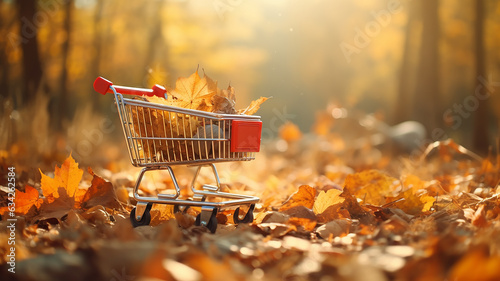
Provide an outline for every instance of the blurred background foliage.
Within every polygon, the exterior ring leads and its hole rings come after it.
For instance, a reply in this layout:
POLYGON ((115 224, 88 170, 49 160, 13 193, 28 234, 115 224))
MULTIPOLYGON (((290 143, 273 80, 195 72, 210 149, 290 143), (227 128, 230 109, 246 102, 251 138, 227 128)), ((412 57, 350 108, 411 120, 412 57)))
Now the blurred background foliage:
POLYGON ((238 107, 243 107, 251 100, 261 96, 273 96, 259 111, 269 132, 265 137, 278 135, 278 127, 288 121, 295 122, 303 132, 309 132, 319 118, 337 105, 355 114, 376 114, 377 118, 391 125, 407 120, 417 120, 426 126, 431 140, 433 130, 438 128, 461 143, 484 155, 498 136, 500 111, 500 0, 418 0, 287 1, 241 0, 138 0, 134 1, 98 0, 0 0, 0 87, 2 105, 0 150, 16 153, 30 153, 43 159, 63 158, 72 150, 79 162, 85 163, 85 156, 100 151, 104 140, 116 140, 120 145, 107 147, 105 157, 112 158, 125 150, 111 96, 103 97, 93 91, 92 82, 98 76, 103 76, 119 85, 149 87, 157 83, 172 89, 178 77, 191 75, 199 66, 224 89, 229 83, 236 89, 238 107), (475 91, 484 81, 490 81, 488 85, 480 88, 485 99, 474 103, 475 91))

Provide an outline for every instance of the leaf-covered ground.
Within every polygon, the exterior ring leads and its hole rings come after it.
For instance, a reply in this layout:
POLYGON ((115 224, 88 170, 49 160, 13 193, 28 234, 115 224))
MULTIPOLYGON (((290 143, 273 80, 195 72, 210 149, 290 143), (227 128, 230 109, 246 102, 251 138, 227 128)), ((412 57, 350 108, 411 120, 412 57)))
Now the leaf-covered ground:
MULTIPOLYGON (((353 148, 339 135, 321 134, 321 123, 316 128, 316 134, 302 135, 293 124, 286 124, 281 131, 279 140, 266 143, 256 160, 243 163, 228 163, 218 165, 223 191, 260 196, 253 224, 233 225, 232 210, 223 210, 217 216, 219 223, 216 234, 193 224, 200 208, 193 208, 174 214, 172 205, 153 205, 151 225, 133 229, 128 216, 135 203, 130 194, 139 170, 125 165, 108 165, 107 169, 100 167, 81 167, 71 156, 54 168, 44 168, 36 171, 39 176, 34 176, 29 167, 16 166, 15 217, 10 217, 8 180, 13 175, 9 168, 17 165, 6 151, 0 167, 2 187, 0 194, 2 219, 0 226, 1 280, 325 280, 500 280, 500 163, 495 155, 480 159, 471 152, 452 142, 442 142, 418 157, 405 157, 384 148, 369 145, 353 148), (9 219, 15 219, 15 275, 8 271, 11 251, 9 219)), ((173 184, 167 173, 158 172, 144 178, 140 192, 152 195, 170 190, 173 184)), ((180 185, 188 190, 194 171, 186 167, 176 167, 175 171, 180 185)), ((211 183, 213 176, 202 173, 201 183, 211 183)))

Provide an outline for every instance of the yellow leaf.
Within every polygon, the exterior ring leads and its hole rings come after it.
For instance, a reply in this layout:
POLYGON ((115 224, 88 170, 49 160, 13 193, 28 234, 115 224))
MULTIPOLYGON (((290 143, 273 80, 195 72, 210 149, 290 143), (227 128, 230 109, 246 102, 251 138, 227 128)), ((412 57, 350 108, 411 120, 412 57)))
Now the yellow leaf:
POLYGON ((187 78, 183 77, 177 79, 176 84, 176 88, 170 94, 169 99, 171 95, 171 97, 176 100, 178 107, 199 110, 205 109, 204 107, 208 106, 208 107, 212 106, 211 101, 212 96, 217 93, 217 83, 205 75, 202 79, 197 71, 187 78))
POLYGON ((407 214, 416 215, 425 212, 429 211, 436 199, 433 197, 428 195, 426 189, 425 190, 427 183, 416 176, 412 175, 408 175, 402 178, 402 187, 404 190, 396 197, 392 198, 388 198, 388 201, 395 201, 402 198, 406 199, 395 203, 394 203, 393 207, 398 208, 402 210, 407 214))
POLYGON ((250 105, 246 108, 242 110, 238 110, 238 113, 241 114, 252 115, 257 112, 260 107, 260 105, 268 99, 267 97, 260 97, 259 99, 252 101, 250 105))
POLYGON ((320 192, 314 203, 313 210, 315 214, 320 214, 324 212, 327 208, 333 205, 341 203, 346 199, 339 196, 342 192, 342 191, 335 189, 331 189, 327 191, 328 192, 322 191, 320 192))

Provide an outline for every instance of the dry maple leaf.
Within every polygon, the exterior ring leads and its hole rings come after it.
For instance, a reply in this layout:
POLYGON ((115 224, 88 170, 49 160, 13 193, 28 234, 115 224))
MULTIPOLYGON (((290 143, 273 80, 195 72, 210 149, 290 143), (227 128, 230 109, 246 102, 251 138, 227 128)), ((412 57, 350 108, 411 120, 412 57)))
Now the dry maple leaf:
POLYGON ((49 203, 53 202, 56 198, 60 197, 59 188, 63 188, 68 197, 74 197, 76 193, 83 174, 83 170, 79 169, 78 165, 72 157, 71 154, 63 163, 60 168, 56 166, 54 174, 54 178, 47 177, 40 169, 41 177, 41 187, 43 194, 47 199, 49 203))
POLYGON ((279 211, 284 211, 292 208, 298 206, 304 206, 307 208, 312 208, 314 204, 314 200, 316 196, 316 189, 307 185, 303 185, 299 187, 298 191, 291 195, 284 204, 280 207, 279 211))
POLYGON ((75 196, 75 208, 83 207, 84 208, 88 208, 100 205, 105 206, 109 208, 119 208, 120 204, 115 193, 113 185, 109 182, 100 177, 94 173, 92 169, 89 166, 88 170, 89 174, 93 176, 92 180, 91 185, 88 189, 79 189, 79 193, 84 193, 80 196, 75 196))
POLYGON ((59 218, 66 214, 70 210, 74 209, 89 208, 102 205, 111 208, 118 208, 121 206, 116 197, 114 190, 113 185, 95 174, 90 167, 88 171, 93 177, 90 188, 80 188, 79 185, 84 171, 78 168, 78 164, 70 155, 59 169, 56 165, 54 178, 50 178, 42 173, 41 187, 44 195, 46 197, 43 203, 40 207, 39 218, 47 218, 54 217, 59 218))
POLYGON ((176 105, 183 108, 199 110, 205 109, 207 111, 205 107, 209 107, 213 105, 211 103, 211 99, 217 92, 217 83, 210 78, 205 75, 203 78, 199 77, 198 70, 187 78, 183 77, 177 79, 176 84, 176 88, 170 94, 172 98, 176 100, 176 105))
POLYGON ((50 218, 60 218, 67 214, 69 210, 73 210, 75 203, 75 198, 68 195, 64 187, 59 187, 56 193, 59 197, 51 197, 51 201, 47 198, 46 198, 40 208, 39 215, 35 218, 40 220, 50 218))

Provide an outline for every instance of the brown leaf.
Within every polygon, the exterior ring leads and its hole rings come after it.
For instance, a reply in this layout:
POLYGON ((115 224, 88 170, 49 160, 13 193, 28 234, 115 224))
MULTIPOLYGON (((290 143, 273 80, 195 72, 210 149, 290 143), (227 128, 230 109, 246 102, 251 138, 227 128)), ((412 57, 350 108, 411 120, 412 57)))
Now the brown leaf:
POLYGON ((291 225, 279 223, 262 223, 257 225, 258 229, 262 230, 261 231, 267 235, 271 235, 273 237, 281 237, 287 234, 292 231, 296 231, 298 229, 293 225, 291 225))
POLYGON ((339 203, 339 204, 332 205, 330 206, 320 214, 317 215, 318 222, 323 223, 324 223, 337 219, 347 218, 350 219, 351 217, 350 213, 348 211, 343 205, 343 204, 339 203))
POLYGON ((75 207, 77 208, 81 207, 88 208, 95 206, 101 205, 110 208, 120 208, 120 204, 117 198, 112 184, 95 174, 89 166, 88 171, 93 177, 91 185, 80 198, 76 197, 75 200, 75 207))
POLYGON ((291 195, 280 208, 279 211, 284 211, 297 206, 304 206, 307 208, 312 208, 314 204, 314 200, 316 196, 316 189, 307 185, 303 185, 299 187, 298 191, 291 195))
POLYGON ((46 198, 40 208, 39 213, 40 213, 37 217, 38 219, 51 218, 60 218, 66 214, 67 214, 69 210, 73 209, 75 204, 75 198, 70 196, 66 193, 66 189, 60 186, 57 192, 52 194, 59 194, 59 197, 46 198))
POLYGON ((322 238, 327 239, 331 236, 335 237, 347 235, 350 232, 351 220, 347 219, 337 219, 323 225, 319 227, 316 231, 322 238))
POLYGON ((231 114, 235 114, 237 112, 235 109, 235 102, 236 104, 235 96, 235 92, 233 87, 232 86, 228 86, 227 90, 219 90, 216 95, 212 96, 211 101, 213 105, 211 111, 217 113, 231 114))
POLYGON ((472 224, 477 227, 484 228, 484 227, 488 227, 490 224, 487 220, 485 214, 486 214, 485 210, 485 206, 483 203, 476 211, 473 216, 472 219, 472 224))
POLYGON ((368 214, 368 212, 360 205, 355 197, 350 193, 348 189, 344 189, 341 195, 340 196, 344 198, 345 198, 344 205, 345 207, 351 215, 351 216, 355 218, 359 218, 364 216, 368 214))
POLYGON ((281 212, 272 212, 267 214, 266 214, 262 220, 262 223, 284 223, 288 222, 289 218, 289 216, 281 212))

